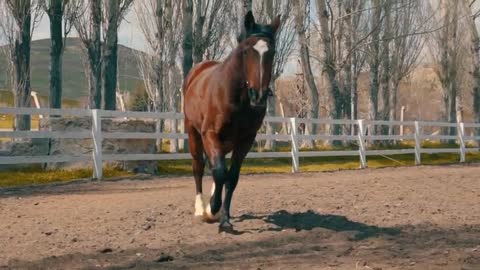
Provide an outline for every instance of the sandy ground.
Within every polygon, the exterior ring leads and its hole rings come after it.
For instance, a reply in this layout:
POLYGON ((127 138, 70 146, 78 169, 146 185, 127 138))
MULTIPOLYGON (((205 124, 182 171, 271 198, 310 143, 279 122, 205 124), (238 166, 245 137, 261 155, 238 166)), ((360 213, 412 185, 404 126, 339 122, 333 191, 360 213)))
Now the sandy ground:
MULTIPOLYGON (((242 176, 232 204, 233 225, 239 233, 235 235, 219 233, 217 224, 204 224, 193 218, 194 204, 194 182, 190 177, 81 183, 0 192, 0 269, 220 269, 452 269, 461 270, 480 269, 480 165, 463 166, 398 168, 321 173, 242 176)), ((205 190, 209 190, 211 179, 207 177, 205 190)))

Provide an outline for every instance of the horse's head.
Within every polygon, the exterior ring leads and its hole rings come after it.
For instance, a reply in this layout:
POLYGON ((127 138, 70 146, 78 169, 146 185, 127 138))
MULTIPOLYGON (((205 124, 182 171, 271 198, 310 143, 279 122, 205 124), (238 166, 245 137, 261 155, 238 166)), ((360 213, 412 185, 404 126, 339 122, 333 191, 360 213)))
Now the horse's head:
POLYGON ((245 82, 251 106, 266 106, 266 99, 272 93, 269 87, 271 76, 275 51, 275 35, 280 25, 280 16, 278 16, 268 25, 256 24, 252 13, 250 11, 245 17, 245 27, 243 31, 243 40, 241 35, 239 38, 239 49, 243 58, 245 82))

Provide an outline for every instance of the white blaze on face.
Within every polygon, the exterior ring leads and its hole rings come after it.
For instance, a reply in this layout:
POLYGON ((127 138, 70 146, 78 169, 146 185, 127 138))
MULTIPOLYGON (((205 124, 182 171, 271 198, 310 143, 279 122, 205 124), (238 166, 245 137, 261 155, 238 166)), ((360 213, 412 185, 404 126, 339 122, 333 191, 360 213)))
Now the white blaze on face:
POLYGON ((259 59, 260 63, 260 88, 262 87, 263 79, 263 71, 264 73, 262 62, 263 64, 263 57, 264 53, 268 51, 268 45, 266 41, 262 40, 258 40, 256 44, 253 47, 258 53, 260 57, 259 59))

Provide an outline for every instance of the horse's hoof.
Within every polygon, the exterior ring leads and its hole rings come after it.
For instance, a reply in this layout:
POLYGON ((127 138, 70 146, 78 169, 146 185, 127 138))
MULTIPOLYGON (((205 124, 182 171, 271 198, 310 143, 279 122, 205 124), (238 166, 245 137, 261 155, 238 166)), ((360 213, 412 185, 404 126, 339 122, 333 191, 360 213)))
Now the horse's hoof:
POLYGON ((219 233, 226 232, 224 233, 234 234, 235 232, 234 228, 233 230, 233 225, 229 222, 228 221, 221 223, 219 226, 219 233))
POLYGON ((220 209, 217 213, 213 214, 212 214, 210 206, 210 204, 209 204, 206 209, 204 216, 204 221, 208 223, 214 223, 219 222, 224 214, 223 213, 223 208, 220 209))

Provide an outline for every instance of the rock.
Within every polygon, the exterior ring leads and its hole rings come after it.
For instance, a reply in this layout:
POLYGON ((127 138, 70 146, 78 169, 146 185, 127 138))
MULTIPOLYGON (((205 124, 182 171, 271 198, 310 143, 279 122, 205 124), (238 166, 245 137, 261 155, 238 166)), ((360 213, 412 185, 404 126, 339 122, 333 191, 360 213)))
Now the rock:
POLYGON ((154 222, 157 220, 151 217, 147 217, 146 220, 146 221, 150 222, 154 222))
MULTIPOLYGON (((102 143, 102 149, 104 154, 156 154, 155 139, 104 139, 102 143)), ((77 117, 75 118, 57 118, 43 119, 40 124, 40 129, 46 130, 72 132, 87 132, 91 131, 91 117, 77 117)), ((90 155, 93 147, 91 139, 51 139, 50 155, 90 155)), ((153 133, 155 130, 155 122, 151 120, 132 120, 117 119, 113 120, 102 120, 102 132, 144 132, 153 133)), ((157 173, 156 161, 113 161, 106 164, 108 165, 140 173, 144 173, 153 174, 157 173)), ((91 161, 75 161, 77 162, 57 163, 51 163, 47 165, 47 169, 56 169, 60 168, 65 169, 82 168, 91 166, 91 161)))
POLYGON ((154 261, 159 263, 172 261, 175 259, 172 256, 163 254, 161 255, 159 256, 161 257, 159 257, 154 261))
POLYGON ((110 253, 114 251, 110 248, 105 248, 101 250, 100 249, 100 253, 105 254, 106 253, 110 253))

